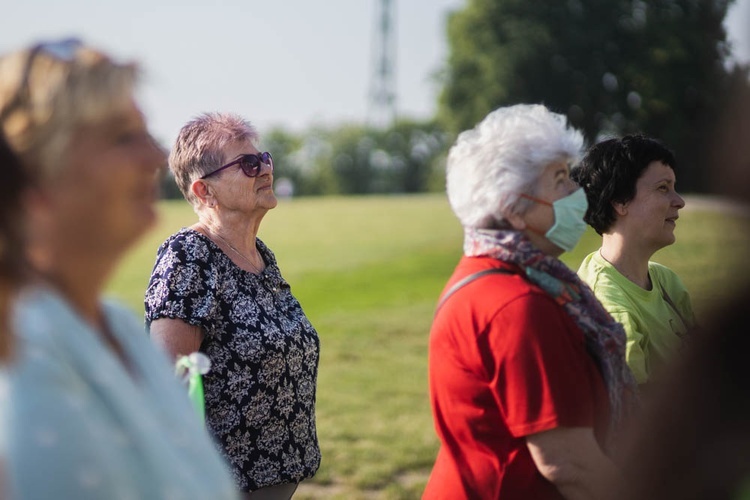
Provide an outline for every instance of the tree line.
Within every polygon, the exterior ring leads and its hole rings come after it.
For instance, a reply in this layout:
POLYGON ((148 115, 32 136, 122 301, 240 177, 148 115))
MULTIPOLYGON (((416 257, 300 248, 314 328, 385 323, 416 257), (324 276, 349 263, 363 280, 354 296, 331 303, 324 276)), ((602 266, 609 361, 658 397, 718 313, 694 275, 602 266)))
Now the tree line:
MULTIPOLYGON (((439 74, 440 92, 435 118, 423 121, 402 119, 383 130, 362 124, 345 124, 328 128, 314 128, 296 133, 279 128, 263 133, 263 147, 273 153, 281 194, 308 195, 385 193, 410 193, 443 189, 444 157, 458 133, 473 126, 496 107, 520 103, 542 103, 567 117, 572 125, 582 130, 589 144, 606 137, 641 132, 660 139, 677 153, 680 188, 684 191, 703 191, 710 171, 712 148, 731 95, 750 91, 749 66, 727 63, 730 49, 723 23, 732 0, 468 0, 463 8, 450 13, 446 25, 449 55, 439 74)), ((164 194, 180 196, 167 178, 164 194)))

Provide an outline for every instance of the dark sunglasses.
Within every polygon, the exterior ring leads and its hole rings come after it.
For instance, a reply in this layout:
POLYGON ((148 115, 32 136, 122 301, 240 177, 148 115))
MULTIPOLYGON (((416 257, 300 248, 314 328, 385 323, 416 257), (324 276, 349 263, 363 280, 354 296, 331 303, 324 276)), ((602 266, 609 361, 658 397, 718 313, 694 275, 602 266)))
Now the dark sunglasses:
POLYGON ((274 167, 272 157, 269 152, 262 152, 259 156, 254 154, 244 154, 239 158, 199 178, 204 179, 234 165, 239 164, 242 171, 248 178, 256 177, 261 173, 262 163, 270 166, 272 172, 274 167))
POLYGON ((31 48, 22 73, 21 83, 15 95, 6 106, 0 115, 0 119, 4 119, 10 115, 17 107, 23 103, 24 99, 28 99, 28 87, 31 70, 36 59, 41 53, 63 62, 72 62, 78 49, 80 49, 83 45, 79 39, 73 38, 69 38, 57 41, 38 43, 31 48))

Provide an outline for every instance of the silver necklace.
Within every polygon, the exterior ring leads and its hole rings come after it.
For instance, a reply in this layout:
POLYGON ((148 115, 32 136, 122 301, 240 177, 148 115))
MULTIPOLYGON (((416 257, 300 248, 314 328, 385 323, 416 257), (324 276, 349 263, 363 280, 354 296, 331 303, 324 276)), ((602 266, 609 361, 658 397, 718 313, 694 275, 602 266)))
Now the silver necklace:
POLYGON ((222 236, 215 232, 212 233, 229 247, 233 251, 238 255, 246 262, 248 263, 257 274, 262 274, 263 269, 256 265, 252 261, 239 251, 225 239, 222 236))

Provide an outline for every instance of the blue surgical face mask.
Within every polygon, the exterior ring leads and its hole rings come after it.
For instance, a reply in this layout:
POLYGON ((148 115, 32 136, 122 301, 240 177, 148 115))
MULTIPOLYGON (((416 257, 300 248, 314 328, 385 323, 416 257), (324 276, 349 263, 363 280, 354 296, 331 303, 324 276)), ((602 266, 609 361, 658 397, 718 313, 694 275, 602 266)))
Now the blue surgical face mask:
POLYGON ((545 237, 551 242, 560 248, 566 251, 570 251, 575 247, 586 230, 587 226, 583 219, 588 207, 587 199, 584 190, 580 188, 569 195, 550 203, 546 201, 526 195, 521 196, 528 199, 543 204, 553 207, 555 221, 552 227, 545 233, 545 237))

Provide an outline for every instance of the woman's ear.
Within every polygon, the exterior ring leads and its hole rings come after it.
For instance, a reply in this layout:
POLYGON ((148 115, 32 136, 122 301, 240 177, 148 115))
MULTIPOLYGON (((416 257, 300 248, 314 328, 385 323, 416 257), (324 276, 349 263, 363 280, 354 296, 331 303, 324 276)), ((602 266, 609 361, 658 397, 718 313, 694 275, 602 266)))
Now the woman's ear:
POLYGON ((210 207, 215 204, 211 190, 207 183, 202 180, 198 179, 193 182, 190 187, 192 193, 201 203, 210 207))
POLYGON ((524 230, 526 227, 526 223, 523 215, 516 212, 510 211, 504 218, 515 230, 520 231, 524 230))
POLYGON ((527 226, 524 214, 525 210, 521 210, 521 208, 527 209, 528 203, 525 204, 519 196, 514 202, 504 208, 498 207, 503 218, 514 230, 521 231, 525 230, 527 226))
POLYGON ((611 203, 615 211, 615 212, 618 216, 622 216, 627 215, 628 211, 628 203, 616 202, 611 202, 611 203))

